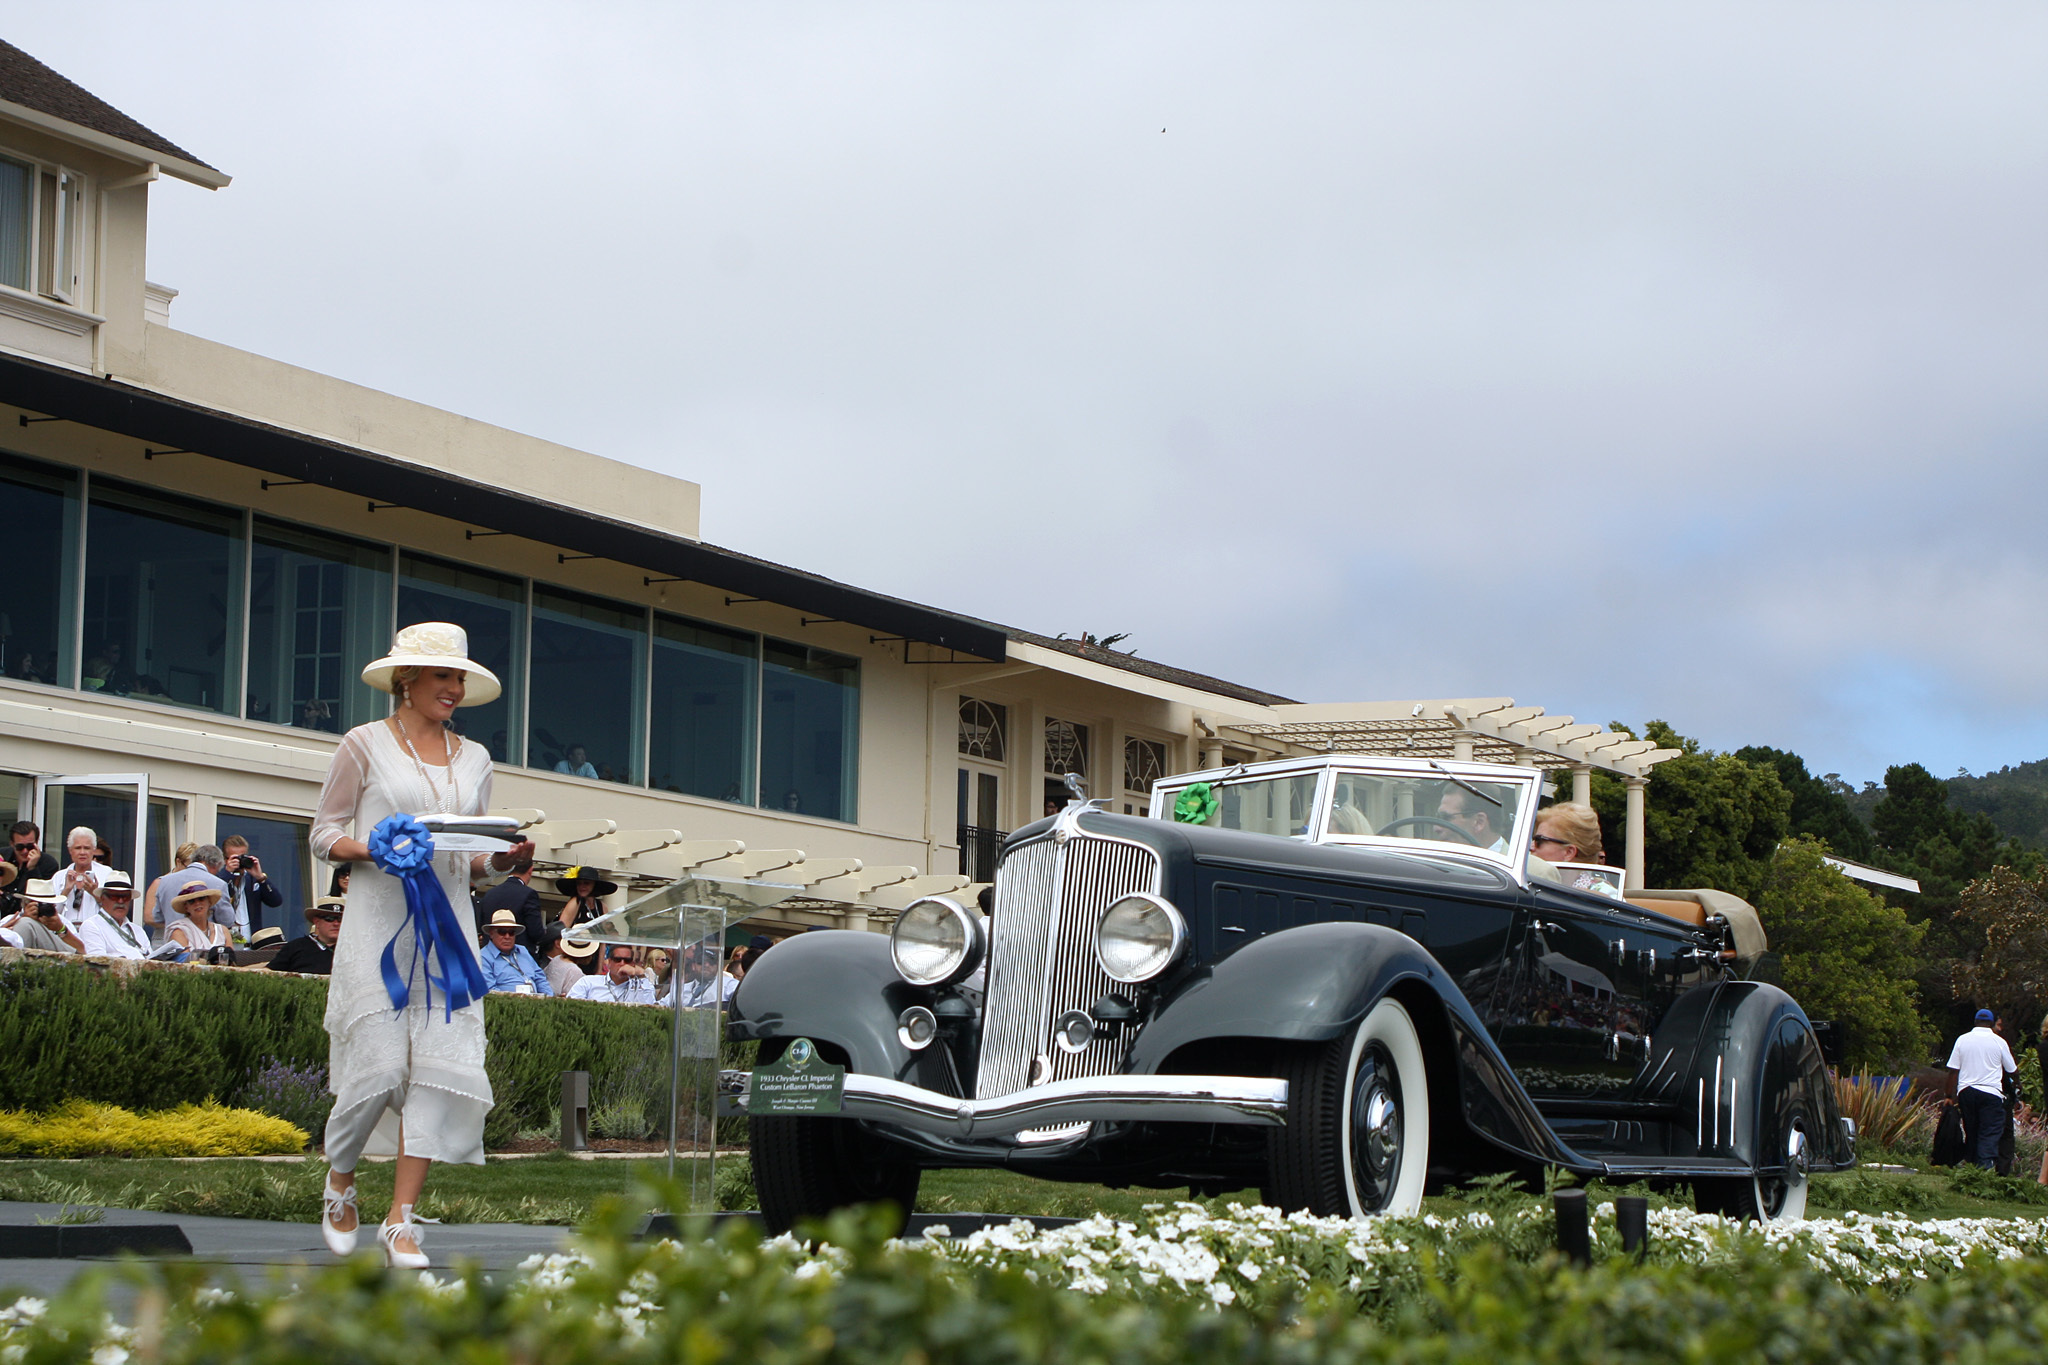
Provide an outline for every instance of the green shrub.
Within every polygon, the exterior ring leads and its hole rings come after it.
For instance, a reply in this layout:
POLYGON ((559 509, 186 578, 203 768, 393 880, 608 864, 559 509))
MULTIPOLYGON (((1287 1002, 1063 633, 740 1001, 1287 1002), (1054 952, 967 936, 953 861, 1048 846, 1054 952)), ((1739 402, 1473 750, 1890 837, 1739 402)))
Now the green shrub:
MULTIPOLYGON (((46 1111, 74 1098, 155 1111, 203 1098, 238 1103, 287 1072, 324 1071, 328 1058, 324 979, 252 971, 163 967, 123 970, 48 959, 24 959, 0 965, 0 1037, 8 1041, 7 1063, 0 1067, 0 1109, 46 1111)), ((671 1015, 664 1010, 496 993, 485 1000, 486 1067, 497 1101, 484 1130, 487 1146, 502 1146, 526 1130, 559 1131, 549 1114, 560 1102, 560 1075, 567 1070, 591 1072, 594 1096, 638 1096, 645 1110, 642 1135, 665 1133, 671 1015)), ((717 1048, 718 1015, 686 1012, 687 1051, 723 1050, 725 1065, 749 1065, 754 1044, 717 1048)), ((707 1109, 715 1062, 685 1057, 685 1090, 707 1109)), ((728 1143, 743 1129, 721 1127, 728 1143)))
POLYGON ((1990 1201, 2029 1204, 2048 1204, 2048 1187, 2038 1183, 2033 1175, 2000 1176, 1993 1172, 1971 1164, 1964 1164, 1953 1169, 1949 1178, 1951 1188, 1958 1194, 1990 1201))

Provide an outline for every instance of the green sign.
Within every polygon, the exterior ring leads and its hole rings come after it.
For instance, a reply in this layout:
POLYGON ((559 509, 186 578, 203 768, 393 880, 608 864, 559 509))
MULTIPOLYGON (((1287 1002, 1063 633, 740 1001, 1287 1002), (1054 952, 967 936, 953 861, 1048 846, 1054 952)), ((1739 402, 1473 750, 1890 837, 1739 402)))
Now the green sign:
POLYGON ((796 1038, 774 1063, 754 1069, 750 1076, 747 1112, 751 1115, 803 1115, 836 1114, 841 1112, 845 1069, 822 1060, 810 1039, 796 1038))

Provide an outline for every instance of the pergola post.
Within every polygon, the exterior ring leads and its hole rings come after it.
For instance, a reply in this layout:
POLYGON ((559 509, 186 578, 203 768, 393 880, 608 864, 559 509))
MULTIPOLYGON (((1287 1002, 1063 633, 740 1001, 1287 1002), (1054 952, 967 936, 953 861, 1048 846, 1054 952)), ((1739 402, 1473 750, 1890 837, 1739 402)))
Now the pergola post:
POLYGON ((1590 765, 1581 763, 1571 765, 1572 801, 1580 804, 1591 805, 1591 779, 1592 769, 1590 765))
POLYGON ((1640 776, 1626 777, 1625 854, 1625 889, 1638 890, 1644 888, 1645 822, 1645 796, 1648 779, 1640 776))
POLYGON ((1452 739, 1452 757, 1453 761, 1468 762, 1472 761, 1474 754, 1474 745, 1472 737, 1466 733, 1460 733, 1452 739))

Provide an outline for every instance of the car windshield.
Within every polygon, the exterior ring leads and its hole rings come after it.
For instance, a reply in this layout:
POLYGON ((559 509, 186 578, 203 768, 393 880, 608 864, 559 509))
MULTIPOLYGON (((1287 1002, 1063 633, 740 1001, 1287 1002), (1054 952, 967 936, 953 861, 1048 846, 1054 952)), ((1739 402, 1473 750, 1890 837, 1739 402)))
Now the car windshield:
POLYGON ((1366 837, 1409 839, 1507 853, 1523 791, 1523 784, 1470 780, 1447 776, 1420 776, 1335 772, 1334 790, 1325 832, 1329 838, 1366 837))
POLYGON ((1212 827, 1292 837, 1306 836, 1313 811, 1318 774, 1311 772, 1264 778, 1251 778, 1214 784, 1196 784, 1181 795, 1170 818, 1212 827))

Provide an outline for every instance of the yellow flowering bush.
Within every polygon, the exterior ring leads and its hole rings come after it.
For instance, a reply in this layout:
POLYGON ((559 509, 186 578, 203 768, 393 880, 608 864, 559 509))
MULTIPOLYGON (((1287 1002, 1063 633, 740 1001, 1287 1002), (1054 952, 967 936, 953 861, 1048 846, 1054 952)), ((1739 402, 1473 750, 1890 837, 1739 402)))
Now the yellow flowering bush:
POLYGON ((304 1151, 309 1134, 292 1124, 256 1111, 228 1107, 211 1100, 160 1111, 138 1113, 110 1104, 73 1099, 43 1113, 0 1109, 0 1157, 66 1158, 92 1156, 149 1157, 212 1156, 251 1156, 304 1151))

